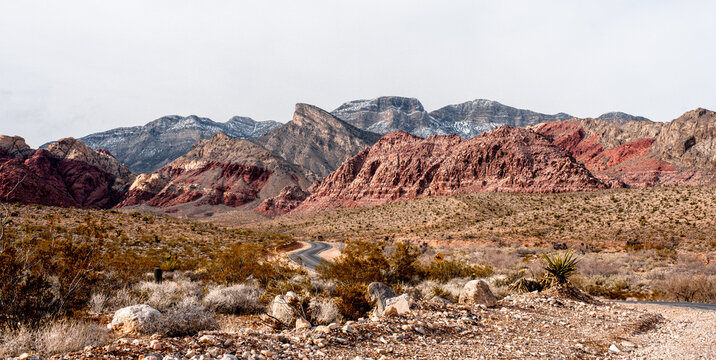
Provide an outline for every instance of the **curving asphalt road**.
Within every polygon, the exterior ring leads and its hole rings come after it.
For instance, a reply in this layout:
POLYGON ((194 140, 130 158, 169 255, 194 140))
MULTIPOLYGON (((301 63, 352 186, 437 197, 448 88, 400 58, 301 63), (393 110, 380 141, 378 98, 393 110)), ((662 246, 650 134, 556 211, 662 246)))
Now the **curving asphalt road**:
POLYGON ((318 254, 331 248, 331 245, 323 242, 308 242, 310 245, 310 247, 290 254, 288 256, 291 260, 300 265, 308 268, 311 270, 315 270, 316 266, 325 261, 325 260, 318 256, 318 254))
POLYGON ((666 306, 681 307, 699 310, 705 310, 716 311, 716 303, 702 303, 680 302, 673 302, 651 301, 618 301, 619 303, 634 304, 638 304, 661 305, 666 306))

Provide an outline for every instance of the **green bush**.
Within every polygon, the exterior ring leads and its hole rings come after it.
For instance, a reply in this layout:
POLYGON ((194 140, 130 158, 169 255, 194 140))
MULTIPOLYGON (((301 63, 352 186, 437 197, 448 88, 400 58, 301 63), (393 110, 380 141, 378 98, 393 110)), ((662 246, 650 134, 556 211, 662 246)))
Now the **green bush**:
POLYGON ((570 277, 577 273, 577 265, 580 260, 576 258, 571 251, 565 253, 552 255, 542 254, 542 256, 546 263, 544 269, 546 272, 546 277, 550 282, 558 284, 566 284, 569 280, 570 277))
POLYGON ((336 280, 341 283, 360 283, 365 284, 376 281, 381 282, 386 282, 385 272, 390 268, 390 265, 384 256, 380 244, 362 241, 353 241, 346 246, 341 256, 329 263, 323 263, 315 269, 323 278, 336 280))

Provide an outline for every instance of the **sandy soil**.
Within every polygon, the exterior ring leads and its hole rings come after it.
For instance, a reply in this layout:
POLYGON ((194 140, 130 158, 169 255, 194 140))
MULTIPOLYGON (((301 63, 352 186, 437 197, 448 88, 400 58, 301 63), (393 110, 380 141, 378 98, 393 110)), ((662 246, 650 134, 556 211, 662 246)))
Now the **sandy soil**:
POLYGON ((641 359, 716 359, 716 311, 700 310, 658 305, 636 304, 623 305, 634 309, 662 315, 667 321, 657 329, 639 336, 636 340, 642 344, 634 353, 629 355, 630 358, 641 359))

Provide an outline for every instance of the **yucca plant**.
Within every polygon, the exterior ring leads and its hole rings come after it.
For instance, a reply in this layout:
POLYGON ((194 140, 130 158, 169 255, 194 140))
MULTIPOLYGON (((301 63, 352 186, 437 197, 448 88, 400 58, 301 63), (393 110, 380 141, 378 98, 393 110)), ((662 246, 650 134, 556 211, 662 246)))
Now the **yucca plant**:
POLYGON ((568 283, 570 277, 577 272, 577 266, 579 259, 575 257, 573 253, 570 251, 562 254, 555 254, 551 256, 543 253, 542 256, 547 263, 544 269, 546 272, 546 276, 552 283, 561 284, 559 285, 568 283))

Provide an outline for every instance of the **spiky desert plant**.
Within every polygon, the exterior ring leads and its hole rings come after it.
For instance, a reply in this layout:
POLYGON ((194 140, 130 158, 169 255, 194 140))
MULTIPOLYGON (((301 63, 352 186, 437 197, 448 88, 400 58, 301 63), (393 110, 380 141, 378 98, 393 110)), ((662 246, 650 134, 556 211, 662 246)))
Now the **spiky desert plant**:
POLYGON ((546 277, 553 283, 560 284, 566 284, 569 280, 569 278, 577 272, 577 266, 579 259, 570 251, 560 254, 548 255, 543 253, 542 256, 546 263, 544 270, 547 272, 546 277))

